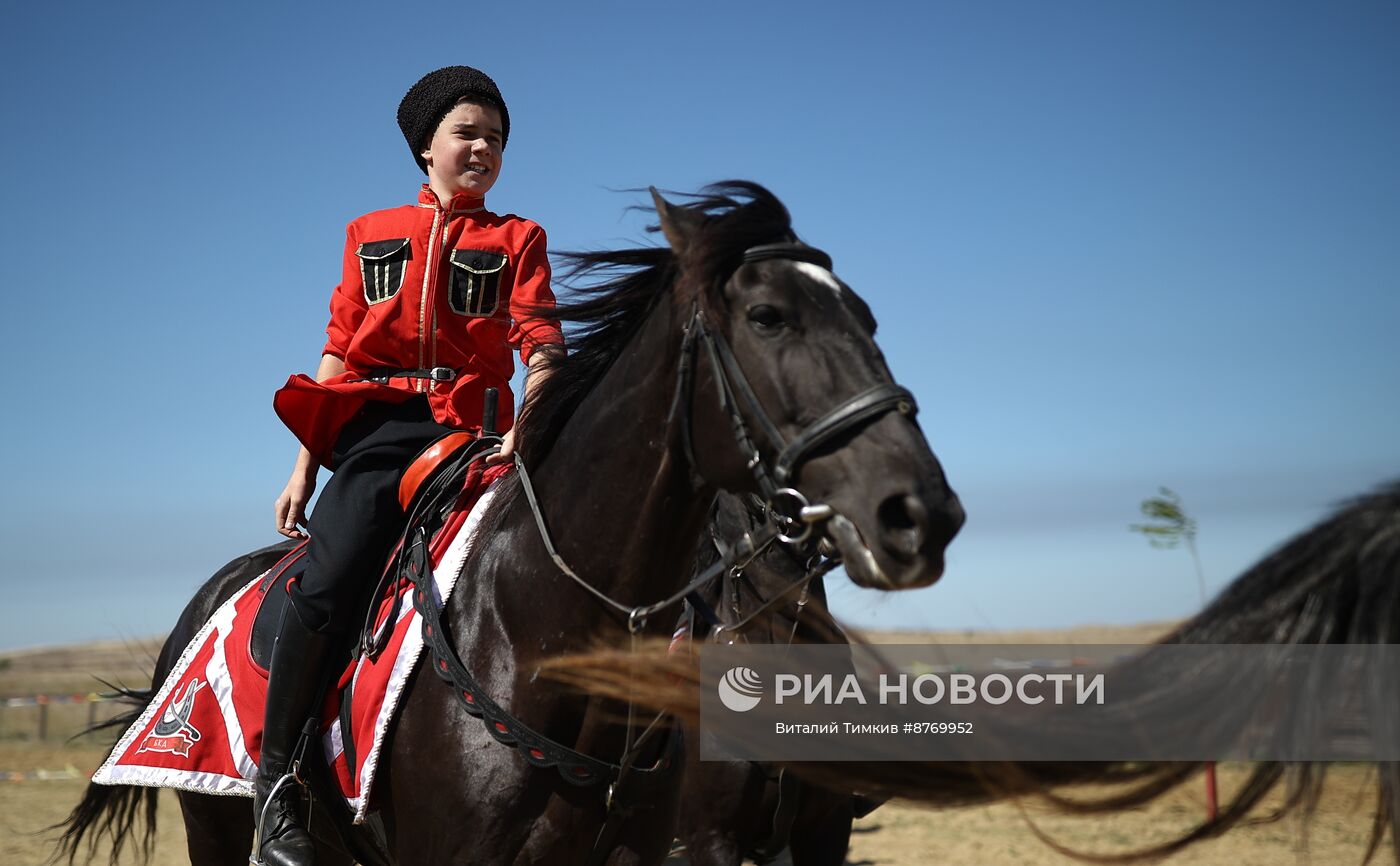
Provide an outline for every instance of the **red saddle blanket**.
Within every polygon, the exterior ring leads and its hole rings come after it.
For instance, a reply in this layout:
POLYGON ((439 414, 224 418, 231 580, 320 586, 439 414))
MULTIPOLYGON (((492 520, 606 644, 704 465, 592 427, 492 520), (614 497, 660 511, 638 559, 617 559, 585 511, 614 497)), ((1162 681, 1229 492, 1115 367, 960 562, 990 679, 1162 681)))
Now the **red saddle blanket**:
MULTIPOLYGON (((286 568, 305 548, 299 548, 224 602, 188 645, 140 718, 129 727, 92 779, 96 783, 168 787, 205 793, 250 796, 260 751, 267 672, 251 657, 250 638, 258 610, 267 591, 280 591, 283 581, 263 579, 286 568)), ((398 616, 384 651, 375 659, 360 658, 351 664, 328 693, 322 715, 324 753, 358 822, 365 818, 383 741, 411 672, 423 651, 421 619, 407 596, 412 587, 405 581, 395 590, 402 595, 398 616), (351 687, 349 706, 341 706, 347 686, 351 687)), ((465 491, 430 547, 438 605, 446 602, 469 555, 477 528, 511 467, 507 464, 481 470, 474 466, 465 491)), ((380 601, 379 622, 382 627, 393 606, 391 597, 380 601)))

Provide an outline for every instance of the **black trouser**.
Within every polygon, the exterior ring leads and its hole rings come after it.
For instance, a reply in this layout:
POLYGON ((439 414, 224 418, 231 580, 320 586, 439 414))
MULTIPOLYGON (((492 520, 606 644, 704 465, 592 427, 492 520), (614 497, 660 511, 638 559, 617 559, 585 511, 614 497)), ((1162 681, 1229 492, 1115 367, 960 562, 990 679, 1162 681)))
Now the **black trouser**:
POLYGON ((387 556, 402 532, 406 516, 398 502, 398 485, 407 464, 431 442, 452 429, 434 421, 425 397, 414 397, 400 405, 372 401, 343 428, 332 452, 333 474, 321 493, 311 518, 306 572, 290 589, 294 609, 305 628, 342 636, 361 626, 368 597, 382 576, 387 556))

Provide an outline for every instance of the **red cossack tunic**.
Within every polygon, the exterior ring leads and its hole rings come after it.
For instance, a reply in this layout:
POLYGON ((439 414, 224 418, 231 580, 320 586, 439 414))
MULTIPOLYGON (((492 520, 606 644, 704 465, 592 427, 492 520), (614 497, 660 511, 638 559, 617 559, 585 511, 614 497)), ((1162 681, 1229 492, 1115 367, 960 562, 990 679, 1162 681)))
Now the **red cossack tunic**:
POLYGON ((399 402, 424 392, 437 422, 463 429, 479 427, 486 388, 500 390, 497 430, 508 431, 514 419, 514 401, 508 385, 514 370, 513 349, 525 364, 539 346, 564 343, 558 323, 547 315, 554 305, 544 229, 528 219, 486 211, 482 199, 458 195, 444 208, 426 184, 417 204, 373 212, 349 224, 342 281, 332 295, 325 353, 343 358, 348 372, 320 383, 303 374, 293 375, 273 399, 277 414, 322 465, 326 465, 341 428, 370 400, 399 402), (426 369, 448 367, 457 374, 450 382, 400 377, 383 384, 356 380, 388 370, 426 369))

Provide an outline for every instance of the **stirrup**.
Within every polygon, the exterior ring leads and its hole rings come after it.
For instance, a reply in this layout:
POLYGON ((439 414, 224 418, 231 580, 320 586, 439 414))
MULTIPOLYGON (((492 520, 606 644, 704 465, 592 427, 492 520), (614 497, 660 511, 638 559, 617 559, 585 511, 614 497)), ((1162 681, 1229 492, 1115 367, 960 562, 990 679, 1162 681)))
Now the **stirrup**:
MULTIPOLYGON (((297 776, 295 765, 292 765, 273 785, 264 801, 255 826, 254 842, 249 859, 250 866, 267 866, 267 862, 263 858, 264 833, 265 823, 267 819, 267 811, 288 784, 302 785, 301 781, 297 776)), ((309 834, 310 830, 310 809, 308 809, 305 831, 309 834)))

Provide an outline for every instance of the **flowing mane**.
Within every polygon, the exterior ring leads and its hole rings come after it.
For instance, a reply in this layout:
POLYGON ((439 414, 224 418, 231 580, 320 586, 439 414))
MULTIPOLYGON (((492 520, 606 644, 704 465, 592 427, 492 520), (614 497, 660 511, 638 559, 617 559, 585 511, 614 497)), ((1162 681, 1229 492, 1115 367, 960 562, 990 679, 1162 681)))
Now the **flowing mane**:
MULTIPOLYGON (((569 294, 551 314, 567 327, 568 353, 550 359, 550 377, 541 384, 522 415, 519 449, 527 463, 535 463, 549 452, 567 420, 629 343, 660 297, 673 287, 677 274, 675 257, 668 247, 648 247, 610 251, 556 253, 564 275, 560 282, 569 294)), ((693 259, 705 268, 694 285, 710 287, 739 266, 743 251, 756 244, 795 240, 788 210, 772 193, 758 184, 742 181, 726 181, 705 187, 701 192, 680 196, 690 201, 684 207, 702 218, 693 259)))

